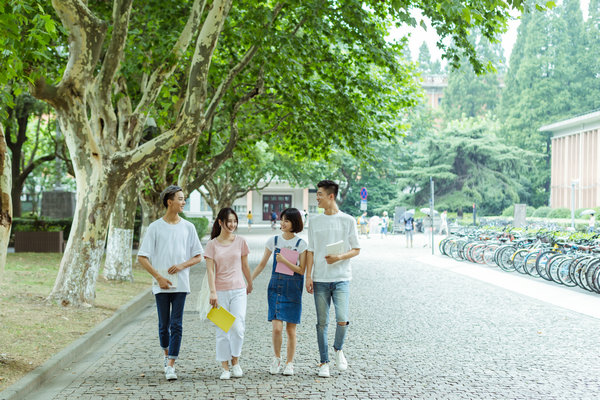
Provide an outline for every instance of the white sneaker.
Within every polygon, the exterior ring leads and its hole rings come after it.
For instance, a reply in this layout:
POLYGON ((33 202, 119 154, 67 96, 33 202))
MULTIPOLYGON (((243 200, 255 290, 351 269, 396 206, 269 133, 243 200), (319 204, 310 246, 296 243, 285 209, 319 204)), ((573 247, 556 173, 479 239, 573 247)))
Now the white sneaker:
POLYGON ((236 365, 233 365, 231 370, 232 376, 238 378, 243 376, 243 372, 239 364, 234 364, 236 365))
POLYGON ((291 363, 286 363, 285 367, 283 371, 283 375, 290 376, 294 374, 294 370, 293 363, 289 362, 291 363))
POLYGON ((342 350, 338 350, 340 351, 335 351, 336 361, 336 366, 340 371, 344 371, 348 369, 348 364, 342 350))
POLYGON ((274 357, 271 365, 269 370, 270 374, 277 374, 280 372, 281 368, 281 359, 279 358, 274 357))
POLYGON ((318 376, 323 377, 330 377, 329 364, 327 363, 323 363, 319 368, 318 376))
POLYGON ((175 368, 171 366, 167 366, 165 369, 165 376, 167 380, 177 380, 177 376, 175 372, 175 368))
POLYGON ((224 370, 223 368, 223 371, 221 375, 220 374, 220 379, 223 380, 229 380, 231 377, 231 372, 228 370, 224 370))

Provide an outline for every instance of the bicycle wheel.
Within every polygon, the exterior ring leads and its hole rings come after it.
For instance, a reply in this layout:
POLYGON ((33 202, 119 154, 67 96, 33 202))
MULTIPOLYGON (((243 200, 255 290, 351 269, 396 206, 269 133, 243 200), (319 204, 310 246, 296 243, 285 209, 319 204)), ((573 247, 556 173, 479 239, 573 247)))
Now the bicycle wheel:
POLYGON ((494 261, 494 255, 496 250, 499 246, 496 244, 490 244, 488 245, 487 245, 483 252, 483 255, 484 263, 490 266, 496 266, 495 262, 494 261))
POLYGON ((539 276, 536 269, 536 265, 537 259, 541 251, 537 250, 532 252, 531 252, 525 257, 523 268, 525 273, 531 276, 535 277, 539 277, 539 276))
POLYGON ((588 255, 579 257, 570 265, 569 272, 571 280, 579 287, 583 287, 583 283, 580 281, 581 271, 583 267, 592 257, 588 255))
POLYGON ((445 251, 445 247, 446 243, 451 239, 449 238, 448 237, 441 240, 438 245, 439 250, 442 255, 448 255, 445 251))
POLYGON ((565 260, 567 256, 560 254, 556 254, 551 256, 546 264, 546 273, 550 281, 553 281, 557 283, 562 284, 558 276, 558 270, 561 263, 565 260))
POLYGON ((457 260, 464 260, 466 256, 465 256, 464 252, 465 246, 469 243, 468 241, 464 239, 459 239, 461 240, 457 240, 457 256, 458 256, 457 260))
POLYGON ((479 264, 483 264, 484 262, 484 250, 486 249, 487 245, 484 243, 480 243, 473 246, 470 250, 470 255, 472 259, 472 261, 477 263, 479 264))
POLYGON ((448 250, 448 254, 455 260, 459 261, 462 260, 459 255, 458 246, 458 244, 456 240, 454 240, 450 242, 450 246, 448 250))
POLYGON ((522 273, 521 271, 523 270, 523 265, 525 258, 529 253, 529 249, 518 249, 512 256, 512 262, 515 270, 522 273))
POLYGON ((555 253, 554 251, 550 250, 542 252, 537 258, 536 261, 536 270, 539 276, 546 280, 550 281, 551 280, 547 273, 546 269, 546 265, 548 261, 555 253))
POLYGON ((595 269, 595 273, 593 277, 592 285, 596 292, 600 294, 600 259, 597 258, 595 262, 596 267, 595 269))
POLYGON ((595 272, 598 267, 597 259, 590 259, 586 264, 582 270, 581 274, 583 275, 581 279, 583 284, 583 288, 587 290, 595 292, 596 291, 593 285, 593 279, 595 272))
POLYGON ((576 282, 571 279, 571 272, 570 274, 571 265, 575 262, 577 258, 572 256, 568 256, 558 267, 558 271, 557 276, 560 282, 564 285, 569 287, 573 287, 577 285, 576 282))
POLYGON ((506 248, 504 249, 501 254, 499 254, 497 259, 498 265, 501 269, 507 272, 511 272, 515 269, 512 263, 512 257, 515 251, 515 247, 510 246, 512 247, 506 248))

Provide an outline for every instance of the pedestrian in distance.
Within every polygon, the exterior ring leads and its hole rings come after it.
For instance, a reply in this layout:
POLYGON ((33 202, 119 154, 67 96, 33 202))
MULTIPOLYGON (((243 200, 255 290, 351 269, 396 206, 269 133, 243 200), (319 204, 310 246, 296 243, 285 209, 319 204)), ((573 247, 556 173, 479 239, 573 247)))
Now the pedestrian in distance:
POLYGON ((251 228, 253 221, 253 216, 251 211, 249 211, 247 215, 248 232, 252 231, 251 230, 251 228))
POLYGON ((594 233, 595 231, 595 214, 591 212, 590 217, 588 223, 588 233, 594 233))
POLYGON ((365 210, 360 217, 359 215, 358 222, 358 223, 360 227, 360 234, 368 238, 368 220, 367 213, 365 210))
POLYGON ((232 377, 243 377, 243 372, 239 363, 243 345, 245 328, 245 320, 247 304, 247 295, 252 292, 252 281, 248 261, 249 248, 246 241, 241 237, 235 234, 238 224, 238 216, 232 208, 223 208, 219 212, 212 228, 211 235, 211 240, 207 243, 205 253, 208 282, 210 292, 209 301, 212 307, 223 307, 236 317, 230 331, 226 332, 216 326, 216 360, 222 364, 220 379, 226 380, 232 377))
POLYGON ((185 199, 182 189, 177 186, 169 186, 161 194, 161 199, 166 211, 163 217, 151 223, 148 228, 139 250, 137 259, 141 266, 153 276, 153 282, 152 291, 155 297, 157 307, 159 342, 164 354, 164 372, 167 380, 177 380, 174 364, 179 355, 182 338, 183 313, 186 297, 190 293, 189 272, 189 267, 201 262, 203 250, 194 225, 179 216, 185 204, 185 199))
POLYGON ((270 220, 271 222, 271 227, 274 231, 276 229, 277 215, 277 213, 273 210, 271 214, 270 220))
POLYGON ((306 263, 306 255, 307 243, 296 235, 303 230, 303 224, 301 212, 294 208, 288 208, 281 212, 280 224, 282 233, 267 240, 265 251, 260 262, 251 275, 253 280, 263 271, 272 254, 272 271, 267 293, 268 303, 268 319, 272 324, 272 339, 274 355, 269 371, 272 374, 278 374, 283 369, 283 375, 294 375, 294 369, 293 364, 297 340, 296 329, 301 320, 302 304, 302 294, 304 283, 304 275, 306 263), (286 322, 287 345, 286 362, 283 366, 281 356, 283 322, 286 322), (291 262, 281 254, 281 249, 292 250, 296 259, 291 262), (292 271, 278 270, 277 263, 282 263, 292 271))
POLYGON ((361 253, 355 219, 339 210, 336 201, 339 188, 338 184, 330 180, 323 180, 318 183, 316 197, 318 205, 325 213, 311 217, 308 232, 308 245, 306 275, 306 291, 314 296, 317 318, 316 330, 320 359, 318 375, 322 377, 330 377, 327 330, 328 330, 330 304, 333 300, 337 322, 336 327, 334 345, 336 367, 342 372, 349 367, 343 351, 343 347, 349 324, 349 304, 350 282, 352 278, 350 259, 361 253))
POLYGON ((381 219, 376 214, 369 219, 369 232, 370 232, 374 235, 375 235, 381 231, 381 219))
POLYGON ((440 226, 439 233, 441 236, 442 232, 445 232, 446 235, 449 235, 448 223, 447 218, 447 212, 445 209, 440 216, 440 222, 441 220, 440 226))
POLYGON ((413 238, 414 234, 415 224, 414 218, 410 215, 409 214, 408 219, 405 215, 404 221, 405 225, 406 247, 409 247, 409 242, 411 249, 413 246, 413 238))
POLYGON ((389 219, 387 211, 384 211, 382 215, 381 222, 381 238, 383 238, 387 237, 388 231, 389 219))

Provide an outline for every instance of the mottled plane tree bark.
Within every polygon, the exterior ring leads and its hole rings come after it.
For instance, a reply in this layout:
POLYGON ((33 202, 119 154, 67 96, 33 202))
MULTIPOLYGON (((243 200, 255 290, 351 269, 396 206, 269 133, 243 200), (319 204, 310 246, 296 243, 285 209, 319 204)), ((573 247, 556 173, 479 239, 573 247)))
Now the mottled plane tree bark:
POLYGON ((69 33, 69 59, 60 83, 53 85, 39 78, 32 87, 32 94, 54 106, 72 159, 77 185, 77 205, 71 233, 54 287, 49 298, 64 305, 92 305, 95 297, 95 286, 113 206, 121 189, 132 181, 138 172, 162 155, 191 141, 202 130, 209 116, 205 112, 207 78, 212 56, 225 20, 231 6, 231 0, 214 0, 205 14, 205 2, 197 0, 192 4, 187 22, 169 56, 153 72, 142 91, 143 95, 135 106, 127 101, 127 96, 119 82, 119 71, 126 44, 132 0, 118 0, 114 2, 111 35, 106 52, 100 59, 109 24, 97 17, 83 2, 75 0, 54 0, 52 3, 64 27, 69 33), (166 80, 169 79, 188 46, 194 46, 193 56, 189 60, 189 76, 183 104, 176 121, 169 129, 153 139, 133 148, 130 144, 139 141, 147 117, 166 80))

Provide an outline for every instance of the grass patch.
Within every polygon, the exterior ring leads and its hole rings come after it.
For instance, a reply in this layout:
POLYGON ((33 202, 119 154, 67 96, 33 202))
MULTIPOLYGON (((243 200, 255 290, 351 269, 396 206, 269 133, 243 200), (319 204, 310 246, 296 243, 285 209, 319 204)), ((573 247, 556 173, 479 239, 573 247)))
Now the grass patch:
POLYGON ((62 307, 45 301, 55 282, 62 254, 58 253, 8 253, 5 271, 0 288, 0 392, 41 364, 96 325, 112 315, 119 308, 151 285, 151 276, 136 263, 134 265, 134 282, 119 282, 107 281, 100 275, 96 287, 96 297, 95 306, 91 308, 62 307))

